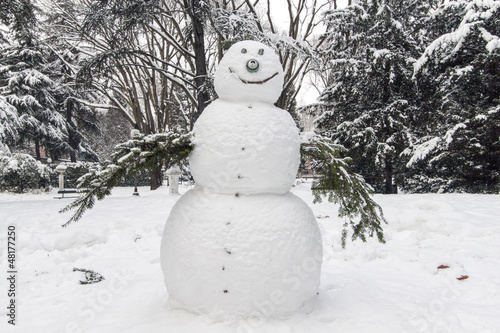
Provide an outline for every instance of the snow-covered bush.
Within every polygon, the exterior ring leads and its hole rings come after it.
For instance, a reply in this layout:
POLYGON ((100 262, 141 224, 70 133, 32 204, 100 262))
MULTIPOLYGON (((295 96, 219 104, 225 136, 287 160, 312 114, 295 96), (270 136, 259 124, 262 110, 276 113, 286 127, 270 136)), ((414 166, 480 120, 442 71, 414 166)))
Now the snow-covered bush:
POLYGON ((5 191, 10 191, 20 193, 30 189, 37 189, 48 185, 50 181, 50 176, 53 171, 47 166, 38 161, 28 154, 19 153, 13 154, 0 153, 0 190, 5 191))

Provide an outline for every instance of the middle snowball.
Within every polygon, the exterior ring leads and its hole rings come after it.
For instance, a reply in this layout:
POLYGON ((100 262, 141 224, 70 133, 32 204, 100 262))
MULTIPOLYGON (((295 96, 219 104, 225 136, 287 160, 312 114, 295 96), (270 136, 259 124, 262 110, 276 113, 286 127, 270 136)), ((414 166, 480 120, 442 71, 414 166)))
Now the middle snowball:
POLYGON ((226 101, 218 99, 211 103, 204 111, 193 127, 194 137, 193 142, 196 148, 190 155, 190 166, 195 182, 213 193, 226 194, 238 194, 249 195, 266 193, 275 194, 284 194, 290 190, 294 182, 300 161, 300 145, 299 132, 292 118, 289 113, 270 104, 264 103, 249 104, 226 101))

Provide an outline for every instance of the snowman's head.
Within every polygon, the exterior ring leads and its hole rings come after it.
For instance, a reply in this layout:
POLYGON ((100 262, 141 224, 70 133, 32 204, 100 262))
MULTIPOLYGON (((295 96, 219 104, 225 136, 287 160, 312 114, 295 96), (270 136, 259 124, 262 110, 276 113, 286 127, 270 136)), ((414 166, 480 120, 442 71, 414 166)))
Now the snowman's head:
POLYGON ((273 103, 277 101, 283 88, 284 76, 283 70, 278 56, 274 50, 267 46, 261 43, 253 41, 243 41, 237 43, 230 47, 221 60, 214 77, 214 81, 215 89, 220 99, 233 101, 273 103))

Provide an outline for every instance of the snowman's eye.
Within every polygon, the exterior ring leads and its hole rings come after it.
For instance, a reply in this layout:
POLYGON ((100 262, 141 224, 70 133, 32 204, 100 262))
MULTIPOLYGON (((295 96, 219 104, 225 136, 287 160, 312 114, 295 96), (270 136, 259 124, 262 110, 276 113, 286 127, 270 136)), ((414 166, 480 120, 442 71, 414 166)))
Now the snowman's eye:
POLYGON ((247 49, 246 48, 242 48, 241 53, 244 53, 242 54, 247 53, 247 49))
POLYGON ((260 48, 262 49, 259 49, 258 53, 259 55, 263 55, 264 53, 264 49, 260 48))

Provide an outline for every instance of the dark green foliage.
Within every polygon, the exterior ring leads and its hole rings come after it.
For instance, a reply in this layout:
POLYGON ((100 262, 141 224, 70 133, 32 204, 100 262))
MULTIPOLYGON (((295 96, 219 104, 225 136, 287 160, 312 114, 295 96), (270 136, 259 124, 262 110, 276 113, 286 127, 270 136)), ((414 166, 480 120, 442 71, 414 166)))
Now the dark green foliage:
POLYGON ((68 50, 57 31, 52 28, 43 32, 44 25, 37 16, 43 17, 30 0, 17 0, 11 2, 11 6, 7 6, 6 11, 0 18, 8 27, 10 33, 8 43, 0 46, 0 92, 8 103, 16 109, 19 118, 16 128, 16 140, 8 143, 12 149, 35 143, 35 152, 37 159, 41 159, 39 146, 43 146, 52 159, 56 160, 69 153, 73 162, 77 157, 95 160, 98 158, 86 144, 81 128, 96 129, 94 121, 94 111, 80 103, 80 99, 88 97, 77 93, 74 88, 73 71, 78 64, 78 54, 68 50))
POLYGON ((465 0, 449 1, 430 1, 361 0, 345 8, 326 12, 325 20, 327 27, 323 40, 324 61, 321 74, 327 73, 326 88, 321 95, 321 100, 327 109, 318 119, 318 127, 326 135, 345 147, 352 158, 354 171, 361 173, 377 192, 394 193, 397 187, 409 192, 436 191, 498 192, 500 165, 498 108, 500 99, 500 48, 498 42, 500 30, 500 6, 495 2, 465 0))
POLYGON ((416 89, 412 81, 413 71, 413 63, 418 53, 417 43, 403 23, 408 16, 407 12, 401 10, 401 4, 395 1, 375 1, 361 0, 354 5, 338 10, 328 11, 325 16, 327 30, 322 37, 324 41, 320 52, 323 56, 322 71, 326 70, 330 76, 326 88, 319 98, 328 108, 318 120, 319 129, 347 149, 349 154, 353 159, 353 169, 362 174, 369 183, 378 191, 389 194, 397 192, 393 182, 401 171, 400 153, 410 145, 413 136, 410 126, 411 116, 416 112, 416 89))
MULTIPOLYGON (((434 185, 441 183, 440 191, 448 192, 499 193, 500 187, 500 67, 500 49, 495 42, 500 32, 500 5, 490 2, 457 1, 441 4, 433 16, 428 19, 429 34, 429 44, 417 62, 415 69, 415 78, 424 101, 420 118, 416 128, 421 137, 406 153, 410 157, 407 174, 425 176, 422 180, 434 185)), ((418 191, 421 187, 406 181, 405 189, 409 191, 418 191)))
POLYGON ((31 0, 0 0, 0 22, 10 26, 11 29, 14 33, 16 39, 20 40, 23 46, 30 47, 32 46, 32 41, 37 38, 35 37, 37 25, 36 8, 31 0))
POLYGON ((138 174, 144 170, 155 170, 163 161, 168 169, 171 165, 178 164, 188 156, 192 149, 191 138, 191 134, 182 134, 175 132, 166 132, 168 133, 153 134, 144 136, 140 134, 135 138, 117 146, 110 162, 99 167, 82 176, 79 180, 78 188, 83 195, 61 210, 62 213, 76 208, 76 213, 62 226, 67 226, 73 221, 79 220, 87 209, 91 209, 94 205, 96 200, 101 200, 111 194, 111 190, 123 177, 138 174))
POLYGON ((422 144, 414 146, 415 151, 407 151, 409 155, 417 155, 415 152, 427 143, 432 142, 436 144, 418 159, 415 158, 408 163, 408 175, 403 187, 406 191, 420 193, 437 192, 500 193, 500 107, 494 107, 483 112, 477 111, 477 115, 455 125, 440 136, 425 140, 422 144))
POLYGON ((315 136, 302 146, 302 155, 312 163, 312 167, 321 177, 313 183, 312 189, 315 203, 320 202, 325 198, 330 202, 339 204, 339 210, 338 215, 346 220, 342 234, 342 244, 344 248, 349 231, 346 227, 351 226, 353 234, 352 240, 360 239, 365 242, 367 236, 372 237, 376 235, 380 243, 385 243, 383 232, 381 224, 386 223, 381 207, 370 197, 374 190, 366 183, 362 176, 353 172, 349 166, 352 161, 349 157, 343 157, 346 151, 344 147, 333 143, 330 139, 319 136, 315 136))

